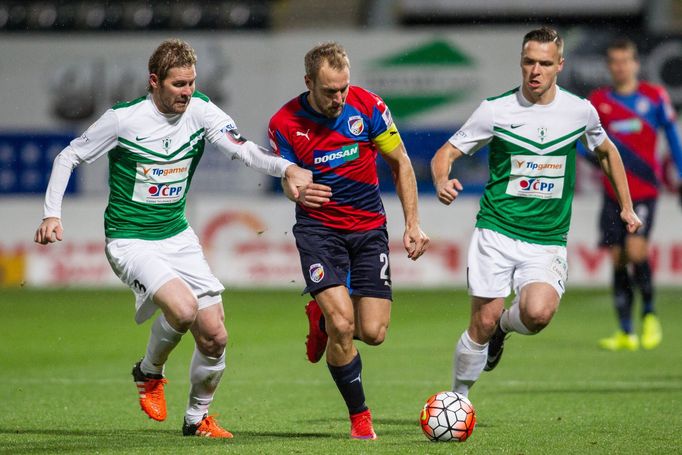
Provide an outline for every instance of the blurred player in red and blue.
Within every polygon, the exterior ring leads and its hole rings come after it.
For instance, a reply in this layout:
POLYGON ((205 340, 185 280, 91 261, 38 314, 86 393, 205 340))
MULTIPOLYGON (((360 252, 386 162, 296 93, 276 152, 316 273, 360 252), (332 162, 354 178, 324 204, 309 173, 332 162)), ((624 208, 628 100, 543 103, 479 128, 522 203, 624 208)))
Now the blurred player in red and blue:
POLYGON ((351 422, 351 437, 357 439, 376 439, 370 412, 366 404, 361 376, 362 366, 360 355, 353 342, 354 337, 372 346, 383 343, 389 323, 392 297, 386 217, 379 190, 376 160, 379 154, 391 168, 405 218, 403 242, 409 258, 416 260, 425 252, 430 240, 420 228, 417 205, 417 187, 412 165, 388 108, 380 97, 357 86, 350 85, 350 63, 344 48, 336 43, 324 43, 313 48, 305 56, 305 83, 308 90, 287 103, 272 117, 269 127, 270 142, 276 153, 313 173, 313 183, 299 189, 299 198, 294 198, 287 186, 283 185, 288 198, 296 202, 296 223, 293 229, 307 286, 305 291, 315 298, 305 306, 309 321, 309 333, 306 343, 308 359, 315 364, 325 352, 329 370, 348 408, 351 422))
MULTIPOLYGON (((618 204, 608 181, 604 181, 604 201, 600 223, 602 234, 601 244, 610 248, 614 267, 613 274, 614 299, 620 328, 613 336, 599 340, 599 345, 606 350, 638 350, 640 341, 633 329, 632 312, 634 294, 633 289, 637 288, 642 297, 642 321, 641 346, 645 349, 652 349, 658 346, 662 339, 661 323, 655 313, 653 283, 648 240, 653 224, 655 211, 663 169, 657 155, 657 135, 660 128, 665 132, 670 152, 682 178, 682 149, 675 121, 675 114, 665 88, 638 79, 640 65, 636 46, 631 40, 621 38, 612 42, 607 49, 607 64, 612 80, 612 86, 596 90, 588 97, 598 112, 602 124, 620 151, 625 168, 635 211, 644 224, 636 234, 628 234, 620 221, 618 204)), ((679 190, 682 199, 682 185, 679 190)))

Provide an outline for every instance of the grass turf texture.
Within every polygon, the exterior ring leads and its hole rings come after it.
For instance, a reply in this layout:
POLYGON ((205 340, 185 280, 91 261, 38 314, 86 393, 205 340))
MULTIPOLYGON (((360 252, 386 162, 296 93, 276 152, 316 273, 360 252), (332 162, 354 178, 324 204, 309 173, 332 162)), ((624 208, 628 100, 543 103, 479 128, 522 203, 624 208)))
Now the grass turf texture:
POLYGON ((504 357, 496 371, 483 374, 469 396, 477 411, 478 424, 471 438, 463 444, 427 442, 418 425, 419 412, 427 396, 450 387, 453 347, 468 321, 468 299, 462 291, 396 291, 389 337, 381 347, 359 346, 364 360, 363 383, 379 437, 378 441, 353 441, 348 439, 349 425, 345 407, 324 364, 307 364, 303 343, 308 325, 304 315, 305 298, 292 291, 229 291, 224 294, 229 332, 228 367, 211 410, 236 437, 230 441, 182 437, 180 428, 187 397, 191 339, 187 336, 173 353, 167 366, 169 419, 162 423, 151 421, 139 409, 130 369, 143 353, 150 325, 136 326, 133 321, 133 298, 129 291, 82 291, 5 289, 0 292, 0 453, 340 453, 418 453, 422 454, 457 453, 541 454, 550 453, 679 453, 680 405, 682 398, 682 338, 682 298, 679 290, 659 290, 657 298, 665 336, 658 350, 614 353, 597 350, 596 340, 615 331, 615 320, 608 291, 569 290, 552 324, 545 332, 530 338, 514 334, 507 343, 504 357))

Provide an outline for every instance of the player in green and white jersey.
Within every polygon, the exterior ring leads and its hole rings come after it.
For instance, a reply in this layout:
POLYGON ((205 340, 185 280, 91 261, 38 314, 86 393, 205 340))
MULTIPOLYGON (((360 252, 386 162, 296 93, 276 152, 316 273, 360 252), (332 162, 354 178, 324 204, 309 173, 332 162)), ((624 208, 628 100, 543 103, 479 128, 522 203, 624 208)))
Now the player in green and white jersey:
POLYGON ((104 218, 107 257, 115 273, 136 295, 136 322, 141 323, 150 318, 159 307, 162 311, 153 324, 145 356, 134 366, 132 374, 137 387, 141 408, 150 418, 161 421, 167 417, 163 371, 168 356, 186 332, 190 330, 196 343, 190 369, 190 394, 183 425, 183 434, 230 438, 232 434, 218 425, 208 409, 225 368, 225 348, 227 339, 221 295, 224 288, 210 270, 197 237, 189 226, 185 214, 186 196, 207 140, 230 158, 238 158, 250 167, 276 177, 285 177, 290 190, 298 194, 298 189, 312 182, 312 173, 266 151, 240 135, 233 120, 196 89, 196 54, 189 44, 179 40, 167 40, 160 44, 149 60, 149 94, 130 102, 118 104, 107 111, 78 138, 73 140, 55 159, 45 199, 44 218, 35 235, 36 243, 47 244, 62 239, 61 206, 64 193, 73 168, 84 162, 89 163, 107 153, 109 160, 109 201, 104 218))
POLYGON ((555 83, 564 63, 562 39, 555 30, 544 27, 530 32, 523 39, 521 62, 522 83, 520 87, 482 102, 465 124, 436 153, 431 163, 433 180, 439 200, 446 205, 452 203, 463 188, 459 180, 448 178, 454 161, 489 144, 489 179, 486 185, 468 255, 468 289, 471 296, 471 317, 469 327, 462 335, 456 347, 453 390, 466 395, 483 370, 491 371, 500 360, 507 334, 513 332, 529 335, 537 333, 548 325, 558 307, 567 279, 566 241, 569 228, 575 180, 576 142, 580 140, 597 153, 603 170, 610 180, 621 208, 620 216, 630 233, 642 226, 633 209, 623 165, 618 151, 601 127, 597 113, 589 102, 563 90, 555 83), (505 299, 513 289, 515 297, 509 309, 505 311, 505 299))

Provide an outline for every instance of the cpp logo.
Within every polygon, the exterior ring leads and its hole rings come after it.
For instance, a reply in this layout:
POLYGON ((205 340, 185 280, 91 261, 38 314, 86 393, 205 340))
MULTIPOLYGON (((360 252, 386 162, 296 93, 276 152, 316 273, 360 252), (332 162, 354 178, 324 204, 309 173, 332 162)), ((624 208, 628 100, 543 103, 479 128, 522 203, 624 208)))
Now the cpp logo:
POLYGON ((539 179, 532 178, 530 179, 525 179, 520 181, 519 185, 522 190, 526 191, 543 192, 541 193, 551 192, 556 184, 550 182, 546 182, 539 179))
POLYGON ((183 190, 183 186, 172 186, 165 184, 159 184, 157 185, 151 185, 148 190, 150 196, 155 197, 176 197, 180 196, 183 190))

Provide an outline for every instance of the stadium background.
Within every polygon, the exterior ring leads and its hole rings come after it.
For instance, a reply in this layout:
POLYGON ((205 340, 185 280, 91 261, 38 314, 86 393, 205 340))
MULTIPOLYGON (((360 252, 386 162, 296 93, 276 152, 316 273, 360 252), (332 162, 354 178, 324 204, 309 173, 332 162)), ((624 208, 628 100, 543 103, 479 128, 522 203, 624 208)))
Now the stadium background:
MULTIPOLYGON (((498 1, 378 0, 368 1, 264 0, 256 1, 166 2, 0 1, 0 77, 2 81, 0 123, 0 286, 121 287, 104 259, 102 217, 107 195, 107 159, 81 166, 74 173, 64 204, 65 241, 43 248, 31 242, 42 213, 42 198, 54 155, 115 102, 135 98, 145 91, 147 57, 162 39, 175 36, 188 40, 199 52, 198 87, 235 119, 243 135, 265 145, 268 118, 286 101, 304 90, 302 56, 314 43, 335 39, 346 46, 352 62, 352 82, 378 92, 388 103, 409 149, 419 181, 422 226, 434 240, 430 252, 414 265, 401 252, 402 216, 386 166, 380 169, 393 242, 392 268, 397 288, 464 286, 467 243, 477 208, 477 200, 487 176, 485 152, 458 163, 455 174, 464 181, 466 196, 448 209, 436 203, 427 166, 434 151, 456 130, 483 98, 501 93, 519 84, 518 56, 521 37, 532 26, 549 23, 558 27, 566 39, 566 65, 559 84, 581 96, 609 80, 602 58, 605 44, 616 35, 628 35, 640 45, 643 77, 667 87, 678 110, 682 105, 682 3, 671 0, 592 0, 513 2, 498 1)), ((229 287, 303 287, 292 235, 293 207, 278 191, 278 183, 208 150, 196 175, 188 201, 190 221, 201 238, 214 271, 229 287)), ((605 287, 610 277, 607 252, 596 247, 599 185, 594 171, 581 161, 569 249, 572 285, 605 287)), ((665 189, 652 239, 657 284, 676 285, 682 282, 682 215, 677 201, 670 192, 676 176, 668 172, 670 187, 665 189)))

